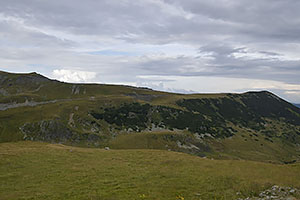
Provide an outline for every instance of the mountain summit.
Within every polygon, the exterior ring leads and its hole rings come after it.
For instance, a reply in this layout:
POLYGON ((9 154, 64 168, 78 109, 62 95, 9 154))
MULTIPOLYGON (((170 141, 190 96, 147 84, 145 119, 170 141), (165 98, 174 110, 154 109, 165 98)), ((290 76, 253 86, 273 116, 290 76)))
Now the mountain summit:
POLYGON ((142 148, 165 149, 184 152, 201 156, 209 156, 215 158, 229 158, 254 160, 285 163, 295 162, 300 159, 300 109, 275 95, 267 91, 255 92, 248 92, 241 94, 192 94, 186 95, 155 91, 145 88, 98 84, 77 84, 65 83, 49 79, 36 73, 24 74, 16 74, 0 72, 0 142, 27 140, 43 141, 73 145, 118 148, 142 148))

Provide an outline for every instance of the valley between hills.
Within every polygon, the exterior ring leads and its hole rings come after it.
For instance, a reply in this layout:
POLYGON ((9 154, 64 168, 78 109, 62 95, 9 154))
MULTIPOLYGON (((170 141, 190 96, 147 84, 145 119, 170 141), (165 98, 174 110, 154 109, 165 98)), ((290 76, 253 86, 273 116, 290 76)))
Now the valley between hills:
POLYGON ((244 199, 248 197, 259 198, 261 192, 278 185, 289 192, 282 199, 299 199, 298 189, 300 184, 300 109, 290 103, 267 91, 249 92, 238 94, 225 93, 221 94, 179 94, 156 91, 150 89, 127 86, 98 84, 72 84, 49 79, 36 73, 24 74, 0 73, 0 199, 147 199, 244 199))

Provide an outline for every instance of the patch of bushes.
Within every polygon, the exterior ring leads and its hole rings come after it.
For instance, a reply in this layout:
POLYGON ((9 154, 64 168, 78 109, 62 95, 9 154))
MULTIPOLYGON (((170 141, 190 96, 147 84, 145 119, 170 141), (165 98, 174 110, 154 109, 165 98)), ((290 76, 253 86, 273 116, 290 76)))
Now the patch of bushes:
POLYGON ((227 127, 222 119, 215 121, 210 120, 206 118, 203 114, 190 111, 184 111, 182 110, 164 106, 154 106, 147 104, 132 103, 130 104, 124 104, 119 107, 112 107, 104 109, 104 111, 100 113, 94 111, 90 113, 94 118, 98 119, 103 120, 110 124, 114 124, 120 127, 127 129, 131 128, 132 130, 137 131, 143 130, 147 128, 151 128, 152 123, 158 127, 163 127, 167 128, 171 130, 176 129, 184 130, 186 129, 194 133, 208 133, 214 136, 219 137, 228 137, 233 135, 234 130, 227 127))

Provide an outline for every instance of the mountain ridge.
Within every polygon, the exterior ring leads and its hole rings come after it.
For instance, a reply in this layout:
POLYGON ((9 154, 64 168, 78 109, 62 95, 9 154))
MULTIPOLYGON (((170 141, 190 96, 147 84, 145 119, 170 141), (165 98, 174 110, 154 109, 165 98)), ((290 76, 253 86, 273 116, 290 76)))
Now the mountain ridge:
POLYGON ((256 92, 252 91, 239 94, 226 93, 214 94, 181 94, 156 91, 146 88, 127 86, 96 84, 72 84, 49 79, 36 73, 24 74, 15 74, 0 72, 0 142, 27 140, 42 141, 74 145, 100 147, 108 146, 112 148, 147 148, 162 149, 185 152, 201 156, 209 156, 222 159, 231 158, 287 163, 299 160, 300 140, 300 110, 290 103, 267 91, 256 92))

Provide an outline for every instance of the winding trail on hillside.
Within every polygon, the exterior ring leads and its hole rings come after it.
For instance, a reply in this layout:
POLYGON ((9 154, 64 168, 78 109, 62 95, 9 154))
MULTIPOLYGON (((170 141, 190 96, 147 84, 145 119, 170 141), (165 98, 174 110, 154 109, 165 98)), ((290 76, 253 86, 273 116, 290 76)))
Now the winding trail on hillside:
POLYGON ((31 101, 26 101, 23 103, 14 103, 0 104, 0 111, 4 111, 9 109, 21 107, 27 107, 25 106, 34 107, 39 105, 43 105, 53 103, 69 101, 73 100, 75 99, 61 99, 59 100, 52 100, 39 102, 31 101))

